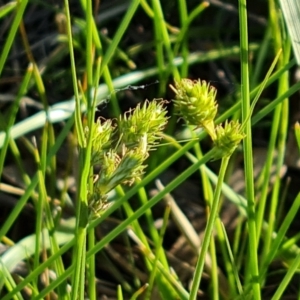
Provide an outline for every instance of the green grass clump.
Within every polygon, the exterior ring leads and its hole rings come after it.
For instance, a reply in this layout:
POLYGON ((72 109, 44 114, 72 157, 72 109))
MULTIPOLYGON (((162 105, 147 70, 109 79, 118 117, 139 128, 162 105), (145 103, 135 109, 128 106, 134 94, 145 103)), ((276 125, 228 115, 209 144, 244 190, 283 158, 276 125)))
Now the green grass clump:
POLYGON ((244 0, 240 0, 238 7, 181 0, 173 4, 169 1, 127 1, 114 5, 86 0, 70 2, 65 0, 62 7, 31 1, 20 0, 0 6, 0 18, 4 25, 0 61, 0 76, 1 99, 11 99, 0 111, 0 206, 0 241, 0 294, 0 299, 98 299, 105 297, 116 299, 278 299, 299 298, 299 233, 295 228, 300 202, 297 184, 290 184, 282 174, 283 168, 299 172, 296 164, 299 157, 300 133, 299 126, 289 121, 292 96, 300 90, 300 83, 290 84, 290 78, 295 66, 290 41, 278 6, 271 0, 264 3, 268 15, 258 18, 244 0), (238 88, 228 95, 215 86, 226 72, 231 84, 238 88), (49 44, 43 44, 45 52, 36 50, 42 39, 31 13, 43 17, 44 23, 37 19, 49 44), (257 139, 262 141, 263 150, 256 146, 257 139), (50 19, 57 22, 48 27, 50 19))

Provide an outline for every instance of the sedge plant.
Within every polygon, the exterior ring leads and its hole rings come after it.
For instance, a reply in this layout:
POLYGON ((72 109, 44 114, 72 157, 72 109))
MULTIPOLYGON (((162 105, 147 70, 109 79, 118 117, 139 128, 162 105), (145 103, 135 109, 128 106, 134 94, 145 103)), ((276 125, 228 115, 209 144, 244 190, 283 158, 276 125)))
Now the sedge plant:
POLYGON ((215 88, 205 81, 197 80, 183 79, 179 81, 175 81, 175 87, 171 86, 175 94, 174 105, 177 112, 188 124, 204 128, 213 141, 214 145, 212 157, 215 159, 222 159, 218 180, 214 194, 213 200, 208 217, 204 238, 201 247, 194 276, 189 299, 194 300, 197 296, 198 289, 201 279, 206 256, 219 209, 220 200, 222 185, 224 181, 226 170, 230 157, 245 135, 240 123, 236 121, 225 121, 224 125, 215 125, 215 119, 217 112, 216 96, 217 92, 215 88))
MULTIPOLYGON (((86 230, 90 222, 99 217, 106 211, 110 204, 108 194, 119 185, 126 184, 131 185, 135 182, 140 180, 146 166, 145 163, 150 151, 154 149, 167 123, 167 113, 164 100, 155 99, 151 101, 146 101, 117 119, 109 119, 99 118, 96 122, 91 124, 91 129, 87 125, 84 129, 84 144, 91 144, 90 167, 92 180, 88 177, 86 193, 87 207, 81 206, 81 211, 78 215, 76 234, 78 238, 74 257, 75 271, 73 277, 73 287, 72 294, 74 300, 79 294, 84 295, 85 265, 76 263, 82 261, 85 254, 86 230), (78 290, 74 289, 78 285, 78 290)), ((204 128, 210 136, 214 143, 214 147, 210 154, 209 159, 223 159, 214 200, 208 220, 205 237, 201 250, 189 299, 194 299, 199 285, 205 258, 218 210, 221 188, 229 158, 244 137, 241 125, 235 121, 226 122, 222 125, 215 125, 214 120, 217 114, 216 89, 205 82, 198 80, 183 79, 175 82, 175 87, 171 86, 175 93, 174 103, 176 112, 189 124, 204 128)))
POLYGON ((92 184, 86 183, 89 189, 86 189, 87 208, 81 206, 82 210, 78 215, 80 220, 77 223, 77 233, 78 241, 74 258, 75 270, 73 278, 80 292, 73 290, 73 299, 77 297, 78 293, 83 294, 82 284, 85 277, 85 268, 84 264, 79 265, 77 262, 82 260, 85 252, 86 233, 86 229, 90 221, 100 216, 106 210, 109 205, 108 198, 108 193, 121 184, 126 184, 131 185, 136 181, 140 180, 146 166, 145 161, 157 143, 167 122, 166 109, 164 105, 165 101, 157 99, 150 102, 146 101, 143 105, 139 104, 134 110, 130 110, 116 120, 106 120, 99 118, 96 123, 92 123, 92 128, 85 127, 85 138, 91 145, 91 157, 89 169, 93 172, 96 167, 100 170, 92 175, 92 184))
MULTIPOLYGON (((299 195, 281 225, 271 218, 278 213, 280 175, 273 192, 270 213, 266 218, 267 193, 270 189, 269 176, 276 139, 280 139, 280 162, 277 169, 282 165, 287 129, 287 98, 299 91, 299 83, 289 88, 287 71, 295 65, 295 61, 289 59, 288 42, 280 41, 279 34, 286 31, 279 26, 283 22, 276 18, 276 8, 271 8, 273 0, 269 0, 270 6, 270 24, 262 48, 259 43, 247 44, 248 27, 241 27, 241 48, 234 44, 226 48, 190 53, 189 33, 193 34, 194 24, 209 2, 204 2, 190 11, 186 1, 179 1, 180 29, 165 19, 160 3, 165 5, 164 1, 130 1, 128 8, 113 38, 109 40, 107 50, 103 50, 101 43, 105 42, 106 36, 101 36, 94 20, 91 0, 81 2, 86 19, 81 24, 80 30, 86 33, 86 45, 84 49, 86 66, 85 71, 86 81, 79 85, 76 77, 81 69, 79 61, 74 62, 72 39, 76 40, 76 32, 68 28, 69 49, 73 74, 74 97, 49 107, 33 116, 15 124, 15 109, 10 115, 10 120, 4 132, 0 132, 0 142, 1 152, 0 167, 2 171, 7 148, 18 149, 13 140, 45 125, 70 119, 54 142, 50 130, 45 130, 41 154, 35 146, 33 152, 39 171, 36 175, 25 180, 26 190, 0 230, 1 240, 8 244, 6 236, 30 197, 36 199, 37 219, 36 233, 12 245, 1 258, 0 286, 4 285, 8 291, 3 299, 24 299, 20 291, 32 290, 31 299, 45 299, 51 293, 57 293, 58 299, 96 299, 96 268, 94 263, 96 254, 130 226, 129 232, 136 229, 139 217, 146 216, 152 207, 200 168, 209 171, 204 165, 209 159, 223 159, 218 177, 210 171, 210 179, 215 186, 213 200, 208 203, 207 224, 190 292, 185 289, 183 284, 173 276, 159 255, 166 253, 161 240, 156 241, 152 236, 137 237, 136 242, 145 255, 145 262, 153 265, 151 272, 146 300, 156 286, 163 299, 195 299, 202 275, 205 257, 213 246, 212 230, 221 226, 217 216, 220 205, 220 186, 227 199, 232 191, 223 181, 229 158, 247 131, 248 148, 252 148, 249 116, 254 112, 249 103, 259 89, 263 89, 273 82, 280 81, 280 89, 276 98, 253 115, 251 127, 276 109, 272 126, 272 139, 269 143, 268 157, 264 174, 264 188, 257 207, 256 221, 253 217, 246 232, 249 236, 248 254, 244 253, 247 248, 247 242, 240 247, 241 227, 237 231, 231 254, 231 261, 224 262, 227 268, 226 275, 230 276, 230 262, 235 270, 235 277, 228 278, 230 292, 223 295, 221 283, 219 290, 212 273, 213 299, 218 299, 218 292, 226 299, 231 295, 259 299, 260 287, 266 287, 267 271, 272 261, 279 258, 289 269, 273 298, 280 299, 287 283, 291 282, 291 274, 299 271, 299 251, 296 245, 300 235, 287 239, 287 231, 299 208, 299 195), (145 170, 145 160, 154 149, 167 120, 163 101, 147 102, 121 116, 118 102, 114 96, 110 101, 115 119, 99 119, 95 122, 95 106, 113 90, 147 80, 152 76, 160 79, 160 90, 164 92, 170 73, 177 80, 173 88, 175 93, 174 102, 178 114, 188 124, 205 129, 196 140, 190 141, 143 178, 145 170), (47 205, 41 202, 51 194, 44 185, 50 166, 53 171, 51 177, 53 187, 56 179, 53 158, 73 126, 73 114, 74 110, 79 153, 78 166, 75 238, 73 222, 68 236, 62 235, 57 226, 61 215, 56 215, 53 221, 47 205), (217 120, 216 90, 204 81, 177 78, 188 76, 190 65, 235 56, 241 53, 240 49, 244 50, 240 58, 244 65, 242 85, 246 93, 217 120), (155 27, 155 35, 159 43, 155 43, 156 65, 142 71, 114 72, 114 63, 120 50, 130 59, 135 56, 129 48, 123 51, 124 47, 120 42, 139 6, 143 8, 155 27), (153 198, 145 200, 136 211, 130 211, 129 199, 137 193, 146 194, 144 187, 155 179, 181 156, 190 155, 189 151, 207 132, 215 147, 203 156, 193 157, 192 165, 178 176, 153 198), (264 82, 258 85, 266 58, 272 53, 269 46, 270 35, 275 38, 275 54, 283 47, 285 56, 274 75, 264 82), (99 241, 95 241, 94 229, 122 205, 126 212, 126 218, 99 241), (33 268, 27 277, 16 280, 9 273, 18 262, 27 259, 34 256, 33 268), (40 275, 48 269, 55 272, 57 277, 51 281, 41 290, 37 283, 40 275), (163 294, 163 285, 159 285, 159 274, 174 287, 176 294, 163 294), (248 121, 247 128, 235 121, 227 121, 239 110, 243 101, 243 122, 248 121), (61 257, 73 248, 73 264, 65 269, 61 257), (117 201, 111 201, 108 193, 112 190, 121 191, 120 185, 131 185, 130 189, 119 192, 117 201), (47 234, 51 235, 49 241, 42 244, 50 252, 40 261, 39 241, 47 240, 47 234), (260 55, 249 73, 247 58, 250 51, 256 59, 258 49, 260 55), (237 293, 231 293, 242 271, 245 279, 239 286, 237 293), (145 239, 155 241, 155 252, 145 246, 145 239), (251 86, 258 86, 249 94, 249 86, 244 82, 249 77, 251 86), (41 224, 45 209, 48 226, 41 224), (249 254, 253 254, 244 267, 243 260, 249 254), (253 280, 259 272, 259 278, 253 290, 253 280), (39 186, 39 197, 36 197, 35 187, 39 186), (97 56, 101 58, 101 62, 95 63, 97 56), (97 101, 92 93, 97 90, 97 101), (106 82, 99 85, 100 77, 106 82), (21 255, 18 249, 25 249, 21 255), (45 143, 49 138, 49 146, 45 143)), ((16 11, 0 57, 0 74, 2 74, 17 30, 29 1, 24 0, 1 7, 1 19, 6 9, 16 11)), ((35 82, 42 96, 44 87, 39 82, 46 79, 37 73, 37 68, 31 63, 20 89, 20 98, 35 82)), ((247 210, 247 201, 252 200, 250 208, 254 208, 253 176, 247 167, 247 200, 236 193, 236 207, 242 205, 242 216, 251 216, 251 210, 247 210)), ((121 281, 117 299, 122 299, 122 292, 132 295, 133 300, 139 292, 128 291, 121 281)), ((245 147, 245 160, 250 167, 252 153, 245 147)), ((71 18, 68 12, 69 2, 65 0, 66 13, 68 22, 71 18)), ((240 0, 240 10, 246 9, 246 1, 240 0)), ((244 10, 241 20, 245 25, 247 18, 244 10)), ((299 125, 295 129, 299 148, 299 125)), ((145 43, 140 51, 148 51, 145 43)), ((19 94, 14 105, 19 104, 19 94)), ((211 273, 219 271, 216 266, 211 273)), ((15 157, 19 157, 18 152, 14 151, 15 157)))

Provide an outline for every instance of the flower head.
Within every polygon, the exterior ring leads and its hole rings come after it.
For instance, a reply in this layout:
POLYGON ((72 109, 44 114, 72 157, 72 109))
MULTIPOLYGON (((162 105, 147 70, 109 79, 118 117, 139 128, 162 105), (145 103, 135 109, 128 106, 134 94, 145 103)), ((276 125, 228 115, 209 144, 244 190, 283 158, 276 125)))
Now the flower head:
POLYGON ((245 135, 241 130, 241 125, 239 122, 235 121, 229 121, 231 122, 226 121, 224 125, 224 127, 221 125, 216 126, 215 133, 216 133, 216 137, 214 141, 214 143, 218 151, 218 153, 215 158, 217 158, 216 159, 221 157, 230 156, 234 151, 241 141, 245 136, 245 135))
POLYGON ((217 105, 215 100, 217 92, 215 88, 211 86, 205 81, 185 79, 181 79, 179 82, 175 81, 175 87, 171 86, 171 87, 175 93, 175 99, 173 100, 177 113, 185 119, 188 124, 197 126, 198 127, 204 127, 208 132, 213 139, 215 138, 214 127, 214 119, 216 115, 217 111, 217 105))
POLYGON ((92 163, 90 164, 94 165, 98 164, 102 162, 104 153, 114 146, 113 145, 113 144, 115 132, 115 128, 113 125, 111 120, 103 120, 103 118, 99 118, 92 128, 91 139, 92 137, 92 163))
POLYGON ((95 177, 93 194, 89 198, 90 208, 94 214, 99 214, 107 204, 107 194, 117 186, 121 184, 133 184, 136 180, 140 180, 146 166, 143 164, 148 156, 145 143, 147 139, 141 139, 139 144, 136 148, 128 149, 123 143, 122 147, 123 149, 121 154, 119 154, 114 150, 112 149, 104 153, 100 171, 95 177))
POLYGON ((144 163, 148 156, 150 151, 156 145, 162 131, 167 123, 166 110, 163 105, 165 101, 147 101, 142 105, 138 105, 135 110, 131 110, 120 117, 115 127, 111 120, 104 121, 99 119, 92 129, 90 134, 92 141, 92 166, 99 165, 101 170, 95 176, 93 190, 89 195, 89 206, 93 214, 98 214, 107 207, 107 194, 117 186, 121 184, 131 184, 140 179, 146 166, 144 163))
POLYGON ((139 145, 141 138, 147 136, 147 149, 150 150, 153 146, 157 144, 157 140, 161 138, 159 135, 163 130, 167 122, 167 118, 166 116, 167 112, 164 106, 165 101, 159 101, 155 100, 150 102, 151 101, 146 100, 143 105, 139 104, 137 106, 134 110, 130 110, 121 117, 120 118, 118 124, 118 131, 122 141, 127 147, 133 147, 139 145))

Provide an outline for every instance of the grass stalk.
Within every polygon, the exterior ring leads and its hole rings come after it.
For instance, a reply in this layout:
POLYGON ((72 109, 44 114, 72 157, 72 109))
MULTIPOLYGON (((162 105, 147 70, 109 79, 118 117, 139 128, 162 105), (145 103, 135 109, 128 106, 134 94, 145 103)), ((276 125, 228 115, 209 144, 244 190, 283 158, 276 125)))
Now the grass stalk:
MULTIPOLYGON (((274 114, 274 119, 272 129, 274 125, 274 130, 278 136, 277 139, 277 150, 278 152, 276 166, 276 178, 271 197, 270 208, 268 218, 268 223, 269 225, 264 241, 263 249, 261 258, 263 262, 267 255, 272 251, 271 247, 272 243, 272 233, 277 230, 277 226, 279 226, 278 221, 276 217, 279 213, 280 201, 283 197, 280 195, 281 179, 280 173, 284 164, 284 160, 286 153, 286 142, 288 129, 289 109, 288 99, 287 98, 276 107, 274 114)), ((280 62, 280 66, 285 65, 287 61, 289 61, 291 49, 290 41, 286 40, 285 43, 281 38, 279 33, 276 33, 277 36, 276 41, 280 44, 275 44, 276 48, 283 47, 283 56, 280 62)), ((289 77, 287 73, 280 77, 278 88, 278 96, 283 94, 283 92, 289 89, 289 77)))
POLYGON ((248 36, 247 13, 247 0, 239 0, 240 35, 241 59, 241 82, 242 86, 241 91, 242 103, 241 101, 242 109, 242 123, 246 122, 245 125, 245 131, 246 137, 243 142, 244 148, 244 163, 246 178, 247 211, 248 217, 247 221, 249 234, 248 252, 249 258, 248 266, 245 268, 250 271, 247 275, 250 280, 250 285, 252 286, 253 298, 258 300, 261 299, 261 292, 258 280, 258 264, 257 251, 253 249, 257 249, 256 220, 254 186, 253 164, 252 141, 252 135, 251 122, 248 117, 251 112, 250 103, 249 80, 249 67, 248 36))
POLYGON ((117 31, 103 58, 103 61, 101 65, 101 75, 105 66, 106 67, 113 55, 116 50, 117 47, 128 26, 134 15, 141 1, 137 0, 132 0, 134 1, 131 1, 130 5, 122 21, 119 26, 117 31))
POLYGON ((22 96, 26 93, 33 71, 33 65, 29 64, 25 75, 22 82, 17 96, 11 109, 9 121, 7 125, 6 126, 6 133, 5 138, 2 149, 0 153, 0 179, 3 172, 3 167, 9 143, 10 137, 10 131, 15 121, 19 106, 22 96))
POLYGON ((16 35, 19 26, 22 20, 26 7, 28 3, 28 0, 21 0, 23 1, 18 1, 17 5, 15 6, 16 12, 12 25, 10 26, 10 30, 1 54, 0 57, 0 77, 1 75, 10 50, 16 35))
POLYGON ((197 295, 198 289, 200 284, 206 256, 211 239, 217 215, 219 208, 219 204, 222 187, 222 184, 224 180, 227 167, 230 157, 224 157, 222 160, 216 188, 212 205, 211 210, 209 214, 202 245, 198 258, 196 267, 194 275, 190 295, 188 299, 193 300, 197 299, 197 295))
MULTIPOLYGON (((163 44, 167 53, 168 63, 168 67, 166 70, 164 66, 165 64, 163 58, 164 58, 162 46, 160 46, 160 55, 156 56, 160 59, 159 66, 160 70, 159 74, 164 74, 163 78, 161 78, 161 83, 167 83, 166 82, 167 76, 169 75, 169 71, 173 76, 173 78, 180 79, 178 70, 176 66, 173 62, 174 58, 169 35, 166 24, 161 6, 160 1, 156 0, 152 0, 152 4, 154 13, 154 17, 156 37, 158 41, 157 45, 163 44)), ((165 88, 166 84, 164 84, 165 88)), ((161 87, 163 88, 162 84, 161 87)))

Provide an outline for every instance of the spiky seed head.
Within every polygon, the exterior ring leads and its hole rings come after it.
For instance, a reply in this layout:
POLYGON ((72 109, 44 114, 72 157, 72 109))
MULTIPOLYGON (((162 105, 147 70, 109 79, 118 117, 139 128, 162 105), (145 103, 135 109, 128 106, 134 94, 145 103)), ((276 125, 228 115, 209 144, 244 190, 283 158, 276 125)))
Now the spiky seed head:
POLYGON ((182 79, 179 81, 175 81, 175 87, 171 86, 171 87, 175 93, 175 99, 173 100, 176 112, 179 115, 189 124, 205 128, 213 139, 215 138, 214 127, 214 119, 217 113, 217 109, 216 96, 217 90, 212 86, 204 80, 199 80, 182 79))
POLYGON ((136 147, 140 143, 140 139, 144 137, 146 133, 147 139, 147 149, 151 151, 151 148, 157 144, 157 140, 160 139, 160 134, 166 126, 168 118, 166 116, 167 112, 164 106, 165 102, 160 99, 155 99, 151 101, 146 100, 143 105, 139 104, 137 106, 134 110, 129 110, 124 116, 119 118, 118 127, 119 134, 122 138, 122 142, 128 147, 136 147))
POLYGON ((231 122, 226 121, 223 127, 220 123, 220 125, 217 125, 215 130, 216 134, 216 138, 214 141, 214 143, 217 149, 217 153, 218 153, 215 158, 217 159, 223 157, 230 156, 234 151, 241 141, 245 136, 241 129, 241 124, 237 121, 229 121, 231 122))

